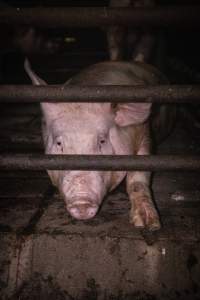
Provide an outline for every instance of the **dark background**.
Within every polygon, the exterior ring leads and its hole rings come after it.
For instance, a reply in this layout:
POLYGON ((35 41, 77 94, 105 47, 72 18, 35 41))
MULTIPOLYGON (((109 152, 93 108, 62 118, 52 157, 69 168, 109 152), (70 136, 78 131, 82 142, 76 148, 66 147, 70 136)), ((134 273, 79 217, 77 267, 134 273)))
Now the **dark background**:
MULTIPOLYGON (((166 71, 172 82, 189 83, 196 83, 200 81, 198 71, 200 67, 200 52, 199 33, 198 29, 193 28, 192 30, 187 28, 181 29, 183 30, 172 28, 161 30, 166 40, 166 51, 167 59, 175 58, 179 62, 169 64, 169 70, 166 71), (188 69, 183 64, 187 65, 188 69)), ((42 59, 43 64, 40 64, 41 73, 45 73, 46 66, 43 63, 51 63, 53 55, 54 62, 61 60, 61 56, 78 51, 92 54, 96 61, 108 59, 108 53, 105 28, 83 28, 66 28, 61 30, 49 29, 42 29, 38 26, 35 30, 39 34, 55 38, 56 37, 60 39, 62 45, 56 53, 52 54, 50 58, 45 60, 42 59), (71 37, 76 40, 73 42, 67 43, 64 41, 66 37, 71 37), (60 58, 56 58, 59 54, 60 58)), ((21 51, 14 46, 12 40, 16 33, 16 27, 11 25, 5 26, 1 25, 0 32, 1 43, 0 44, 1 61, 3 72, 3 76, 2 83, 21 83, 21 76, 15 76, 14 72, 20 72, 15 68, 20 68, 21 61, 20 57, 21 51)), ((3 7, 7 5, 16 7, 51 6, 107 6, 109 1, 63 1, 48 0, 38 1, 10 1, 0 2, 0 5, 3 7)), ((77 60, 70 59, 69 65, 65 59, 63 65, 67 72, 70 66, 69 76, 81 68, 88 64, 83 61, 77 66, 77 60)), ((166 0, 157 1, 158 5, 198 5, 199 1, 195 0, 191 1, 183 0, 172 1, 166 0)), ((58 83, 64 80, 62 74, 57 75, 54 82, 53 78, 49 75, 51 83, 58 83)), ((39 62, 41 58, 41 53, 37 53, 39 62)), ((37 55, 31 55, 35 58, 37 55)), ((54 64, 54 70, 57 68, 54 64)))

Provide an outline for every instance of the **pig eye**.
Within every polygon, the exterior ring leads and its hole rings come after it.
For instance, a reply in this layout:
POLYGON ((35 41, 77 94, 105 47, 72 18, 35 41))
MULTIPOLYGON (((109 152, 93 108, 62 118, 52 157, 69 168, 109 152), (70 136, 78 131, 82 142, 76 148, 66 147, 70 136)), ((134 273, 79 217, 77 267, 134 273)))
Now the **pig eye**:
POLYGON ((61 146, 61 142, 59 140, 57 143, 57 146, 61 146))

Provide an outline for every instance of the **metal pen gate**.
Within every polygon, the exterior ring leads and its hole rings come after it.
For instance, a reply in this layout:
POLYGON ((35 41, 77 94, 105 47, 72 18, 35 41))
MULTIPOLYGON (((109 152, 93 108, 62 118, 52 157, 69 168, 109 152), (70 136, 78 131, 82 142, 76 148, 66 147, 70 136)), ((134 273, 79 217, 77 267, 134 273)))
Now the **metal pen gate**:
MULTIPOLYGON (((116 103, 120 101, 122 103, 131 102, 134 97, 134 102, 170 103, 185 103, 196 104, 200 103, 200 85, 164 85, 149 87, 113 86, 78 86, 74 87, 66 86, 64 88, 60 86, 2 86, 0 90, 0 103, 7 103, 56 102, 109 102, 116 103)), ((0 156, 0 168, 5 170, 14 169, 28 169, 32 170, 53 169, 69 169, 73 170, 77 169, 84 170, 143 170, 147 169, 152 171, 161 170, 200 170, 200 158, 185 156, 180 157, 172 156, 150 156, 146 157, 141 155, 134 158, 133 156, 109 156, 105 155, 99 157, 84 155, 63 155, 59 157, 58 155, 44 156, 25 155, 9 156, 0 156)))
MULTIPOLYGON (((149 26, 154 27, 165 26, 163 27, 174 26, 183 28, 186 24, 191 28, 200 26, 199 18, 200 12, 200 6, 193 7, 191 6, 173 6, 169 7, 161 7, 149 9, 141 8, 134 9, 126 8, 96 8, 92 7, 68 8, 63 9, 57 8, 50 9, 34 8, 17 8, 11 10, 7 9, 0 11, 0 23, 6 23, 13 22, 17 24, 36 24, 40 23, 41 26, 49 26, 57 28, 65 26, 86 27, 94 26, 125 25, 149 26)), ((0 102, 10 103, 23 102, 73 102, 110 102, 114 103, 121 102, 131 102, 134 97, 134 102, 183 103, 200 103, 200 85, 194 85, 178 86, 176 85, 163 86, 143 87, 119 86, 109 86, 77 87, 42 86, 38 87, 28 86, 1 86, 0 93, 0 102)), ((147 158, 142 156, 134 158, 132 157, 99 157, 95 160, 95 156, 64 156, 60 157, 51 155, 51 159, 47 156, 24 156, 0 156, 0 169, 37 169, 67 169, 96 170, 143 170, 147 169, 152 171, 159 170, 171 170, 176 169, 200 170, 200 159, 196 157, 157 157, 151 156, 147 158)))
MULTIPOLYGON (((116 25, 128 25, 147 26, 155 28, 162 26, 166 27, 175 26, 179 28, 184 28, 189 25, 190 29, 200 27, 200 6, 193 7, 191 6, 171 7, 144 9, 91 8, 69 8, 65 9, 61 8, 47 9, 40 8, 6 9, 0 11, 0 23, 29 24, 35 25, 39 23, 46 28, 53 23, 55 28, 66 26, 77 27, 103 26, 116 25)), ((169 103, 177 103, 200 104, 200 85, 164 85, 143 87, 123 86, 81 86, 77 87, 69 86, 62 87, 53 85, 47 86, 13 85, 1 85, 0 90, 0 103, 25 103, 48 102, 111 102, 115 103, 122 102, 131 102, 134 97, 134 102, 169 103)), ((105 155, 101 156, 89 155, 51 155, 21 154, 11 155, 5 154, 0 156, 0 170, 42 170, 46 169, 53 170, 60 170, 64 169, 75 170, 140 170, 163 171, 175 171, 179 170, 192 171, 200 171, 200 157, 187 155, 167 155, 131 156, 111 156, 105 155)), ((72 238, 68 242, 76 253, 75 244, 72 238)), ((159 250, 164 257, 166 249, 162 244, 159 250)), ((197 264, 193 256, 191 259, 191 265, 195 266, 197 264)), ((152 247, 149 253, 155 258, 156 256, 152 247)), ((25 254, 30 250, 26 245, 24 252, 25 254)), ((141 256, 137 256, 135 260, 141 261, 141 256)), ((151 266, 151 261, 147 259, 148 266, 151 266)), ((119 247, 114 243, 113 249, 119 247)), ((102 246, 97 243, 96 249, 102 246)), ((144 245, 140 244, 140 251, 144 245)))

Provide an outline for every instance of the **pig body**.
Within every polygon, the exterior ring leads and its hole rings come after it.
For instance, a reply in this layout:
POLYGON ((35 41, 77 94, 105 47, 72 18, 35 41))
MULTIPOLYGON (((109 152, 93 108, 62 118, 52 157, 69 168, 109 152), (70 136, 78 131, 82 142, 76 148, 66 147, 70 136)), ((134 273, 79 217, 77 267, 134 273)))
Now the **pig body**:
MULTIPOLYGON (((119 155, 145 155, 150 153, 151 143, 148 120, 151 108, 151 104, 147 103, 134 103, 118 104, 114 106, 110 103, 41 103, 41 107, 43 115, 43 136, 46 154, 62 154, 119 155)), ((53 184, 57 186, 64 199, 68 211, 75 219, 89 219, 95 216, 106 193, 113 189, 126 177, 127 190, 131 204, 130 217, 130 222, 137 227, 145 227, 151 230, 155 230, 160 228, 160 223, 158 215, 153 203, 150 188, 150 172, 126 172, 75 171, 48 171, 53 184)), ((65 85, 141 85, 156 84, 165 82, 164 77, 154 68, 141 63, 115 62, 106 62, 93 65, 68 81, 65 85)), ((34 84, 45 84, 31 69, 27 61, 25 67, 34 84)))

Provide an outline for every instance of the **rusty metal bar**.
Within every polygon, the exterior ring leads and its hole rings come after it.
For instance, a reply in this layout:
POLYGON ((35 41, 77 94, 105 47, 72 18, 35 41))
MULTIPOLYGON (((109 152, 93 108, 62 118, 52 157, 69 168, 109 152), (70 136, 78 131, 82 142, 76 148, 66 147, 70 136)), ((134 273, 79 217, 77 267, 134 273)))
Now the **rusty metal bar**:
POLYGON ((98 7, 50 7, 48 8, 44 7, 20 8, 4 9, 0 11, 0 23, 13 24, 29 24, 41 27, 57 28, 62 27, 80 27, 103 26, 117 25, 126 26, 155 27, 162 27, 183 28, 187 28, 191 27, 195 28, 199 27, 200 23, 199 14, 200 16, 200 5, 191 6, 168 6, 148 8, 120 8, 98 7))
POLYGON ((166 171, 188 170, 195 171, 200 171, 200 156, 160 155, 131 156, 121 155, 111 156, 113 155, 24 155, 0 155, 0 170, 42 170, 46 169, 51 170, 101 170, 106 171, 110 170, 114 171, 121 170, 125 170, 129 171, 133 170, 166 171))
POLYGON ((135 102, 180 103, 200 103, 200 85, 170 85, 148 86, 85 86, 69 85, 65 86, 57 85, 59 86, 52 85, 46 86, 16 85, 2 85, 0 88, 0 103, 13 103, 18 102, 22 103, 41 102, 109 102, 118 103, 135 102))

